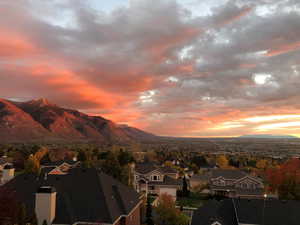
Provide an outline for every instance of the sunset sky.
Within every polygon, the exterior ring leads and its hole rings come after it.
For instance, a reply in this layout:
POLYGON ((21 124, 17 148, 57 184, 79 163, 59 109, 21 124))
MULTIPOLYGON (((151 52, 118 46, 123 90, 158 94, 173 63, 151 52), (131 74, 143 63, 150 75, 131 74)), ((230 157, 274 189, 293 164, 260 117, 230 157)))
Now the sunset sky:
POLYGON ((77 109, 92 115, 100 115, 118 123, 131 125, 159 135, 203 137, 237 136, 247 134, 291 134, 300 136, 300 0, 294 0, 108 0, 0 0, 0 98, 24 101, 43 97, 61 106, 77 109))

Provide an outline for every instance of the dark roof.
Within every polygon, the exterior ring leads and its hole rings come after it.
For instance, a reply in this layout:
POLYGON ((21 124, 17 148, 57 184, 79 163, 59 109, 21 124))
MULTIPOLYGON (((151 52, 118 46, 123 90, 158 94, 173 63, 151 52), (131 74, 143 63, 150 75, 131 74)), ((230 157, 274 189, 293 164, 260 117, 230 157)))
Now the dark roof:
POLYGON ((158 167, 158 166, 152 163, 137 163, 135 166, 135 171, 141 174, 146 174, 151 172, 159 168, 158 167))
POLYGON ((240 223, 253 224, 262 224, 264 220, 264 225, 299 225, 300 217, 299 211, 300 207, 300 201, 285 201, 270 199, 265 200, 259 199, 251 200, 243 199, 239 199, 241 200, 236 199, 235 201, 237 212, 239 219, 240 223), (262 218, 264 214, 264 219, 262 218))
POLYGON ((209 181, 209 180, 211 177, 211 173, 209 172, 210 173, 199 174, 195 174, 192 176, 191 176, 190 180, 197 181, 209 181))
POLYGON ((216 170, 212 170, 212 177, 210 178, 214 179, 220 177, 224 177, 226 179, 240 179, 248 175, 244 172, 239 170, 221 169, 214 169, 216 170))
POLYGON ((147 184, 152 185, 167 185, 167 186, 169 185, 174 186, 172 185, 178 186, 182 185, 182 179, 175 179, 169 176, 165 175, 164 178, 164 180, 162 181, 151 181, 147 184))
POLYGON ((12 164, 7 164, 2 168, 7 169, 13 169, 14 168, 12 164))
POLYGON ((230 199, 226 199, 228 200, 219 201, 213 200, 209 201, 202 207, 196 210, 193 214, 191 225, 210 225, 214 222, 217 221, 221 223, 223 225, 238 225, 236 220, 235 217, 233 205, 230 199))
POLYGON ((122 215, 127 215, 140 202, 139 195, 134 190, 122 184, 111 177, 92 168, 88 169, 75 168, 70 170, 68 174, 63 176, 55 175, 48 175, 46 181, 44 178, 40 178, 32 174, 23 174, 16 177, 5 185, 16 190, 18 199, 25 203, 27 209, 32 213, 34 212, 35 198, 35 194, 39 187, 44 186, 50 186, 55 188, 57 192, 56 217, 53 223, 64 224, 69 224, 77 221, 88 222, 95 222, 112 223, 122 215))
POLYGON ((263 199, 256 199, 252 200, 244 199, 227 199, 222 201, 218 201, 212 200, 208 202, 202 207, 196 210, 193 215, 191 225, 211 225, 213 222, 218 221, 223 225, 237 225, 237 221, 236 218, 238 218, 239 223, 244 224, 253 224, 276 225, 299 225, 300 217, 299 211, 300 207, 300 201, 284 201, 272 199, 268 199, 264 201, 263 199))
POLYGON ((177 170, 174 168, 166 166, 162 167, 160 167, 160 171, 164 172, 162 173, 171 174, 177 174, 177 170))

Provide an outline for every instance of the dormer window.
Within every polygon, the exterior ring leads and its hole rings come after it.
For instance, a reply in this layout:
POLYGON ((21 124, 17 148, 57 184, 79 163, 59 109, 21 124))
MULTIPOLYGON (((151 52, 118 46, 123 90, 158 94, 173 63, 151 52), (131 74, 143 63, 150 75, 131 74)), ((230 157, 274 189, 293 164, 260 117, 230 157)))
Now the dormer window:
POLYGON ((153 175, 152 178, 153 181, 159 181, 160 180, 160 176, 158 175, 153 175))

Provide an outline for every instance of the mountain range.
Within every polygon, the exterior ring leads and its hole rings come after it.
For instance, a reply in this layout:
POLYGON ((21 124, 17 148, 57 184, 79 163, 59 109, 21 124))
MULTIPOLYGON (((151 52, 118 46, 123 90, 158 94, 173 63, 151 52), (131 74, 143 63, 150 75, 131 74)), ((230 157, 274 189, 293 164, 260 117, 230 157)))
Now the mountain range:
POLYGON ((256 134, 251 135, 245 135, 238 137, 241 138, 261 138, 276 139, 276 138, 279 139, 289 139, 298 138, 298 137, 291 135, 281 135, 265 134, 256 134))
POLYGON ((63 108, 51 103, 45 98, 23 102, 17 102, 0 98, 0 143, 7 142, 77 142, 114 143, 118 142, 123 143, 133 141, 143 141, 157 138, 157 136, 127 125, 119 125, 109 120, 99 116, 91 116, 75 110, 63 108))

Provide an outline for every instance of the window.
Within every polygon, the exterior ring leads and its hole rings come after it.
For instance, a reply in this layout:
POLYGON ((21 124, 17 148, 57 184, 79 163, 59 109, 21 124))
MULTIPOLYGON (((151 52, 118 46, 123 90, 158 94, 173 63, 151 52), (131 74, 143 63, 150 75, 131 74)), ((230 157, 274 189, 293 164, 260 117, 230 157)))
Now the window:
POLYGON ((154 181, 156 181, 160 180, 160 176, 156 175, 153 175, 152 180, 154 181))

